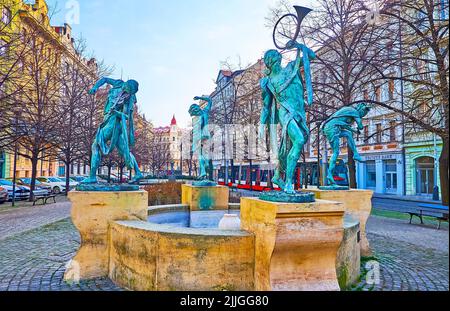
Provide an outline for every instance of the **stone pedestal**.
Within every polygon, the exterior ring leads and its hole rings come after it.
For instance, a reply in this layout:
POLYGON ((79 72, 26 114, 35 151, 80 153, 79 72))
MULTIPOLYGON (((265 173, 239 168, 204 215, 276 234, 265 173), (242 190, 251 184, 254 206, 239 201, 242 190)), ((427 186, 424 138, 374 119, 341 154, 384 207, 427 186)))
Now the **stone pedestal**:
POLYGON ((338 253, 336 267, 339 283, 341 289, 347 289, 358 281, 361 271, 361 266, 360 245, 359 236, 360 228, 359 221, 346 213, 344 220, 344 237, 338 253))
POLYGON ((117 220, 138 220, 147 221, 148 213, 148 193, 145 191, 121 192, 87 192, 73 191, 69 193, 69 198, 72 203, 72 219, 74 224, 79 231, 81 236, 81 247, 68 268, 65 275, 65 280, 70 281, 82 279, 89 279, 108 276, 109 266, 109 256, 108 233, 110 223, 117 220))
POLYGON ((313 203, 273 203, 254 198, 242 198, 241 205, 241 213, 242 229, 255 234, 255 291, 340 291, 336 271, 336 262, 338 250, 343 239, 344 208, 342 203, 318 200, 313 203))
POLYGON ((201 187, 197 187, 192 185, 182 185, 182 204, 189 205, 192 212, 193 211, 222 210, 229 210, 229 188, 224 186, 201 187))
POLYGON ((372 209, 372 203, 373 191, 367 190, 358 190, 354 189, 345 191, 337 191, 313 189, 303 190, 306 192, 311 192, 315 193, 317 199, 327 200, 341 202, 344 204, 345 211, 360 222, 361 238, 361 255, 365 257, 371 256, 372 252, 366 234, 366 225, 372 209))

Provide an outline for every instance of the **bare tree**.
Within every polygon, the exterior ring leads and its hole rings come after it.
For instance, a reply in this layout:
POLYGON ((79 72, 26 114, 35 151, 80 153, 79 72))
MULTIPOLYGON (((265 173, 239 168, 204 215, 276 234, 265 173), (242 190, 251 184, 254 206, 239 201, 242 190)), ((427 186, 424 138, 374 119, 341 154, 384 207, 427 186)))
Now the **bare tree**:
POLYGON ((93 81, 98 77, 98 68, 95 59, 86 57, 86 42, 81 39, 72 43, 73 45, 69 47, 69 53, 64 56, 59 73, 59 81, 62 95, 57 106, 57 112, 59 116, 59 120, 55 134, 56 148, 59 160, 65 164, 65 173, 66 189, 69 189, 70 179, 70 168, 75 162, 80 160, 86 155, 87 151, 83 142, 85 130, 84 125, 85 120, 84 116, 88 115, 90 106, 90 101, 88 93, 93 81))
POLYGON ((431 133, 441 138, 443 143, 443 148, 439 162, 443 205, 449 205, 449 168, 448 164, 449 152, 449 70, 448 66, 449 14, 449 1, 425 0, 416 1, 410 0, 391 0, 380 8, 380 15, 384 18, 382 22, 389 25, 390 49, 394 52, 381 54, 378 62, 372 64, 377 73, 376 78, 401 83, 402 102, 393 104, 374 100, 373 103, 396 113, 402 116, 407 133, 431 133), (385 66, 393 68, 402 67, 397 71, 384 71, 385 66))
MULTIPOLYGON (((362 99, 363 95, 377 83, 373 78, 375 72, 373 64, 383 48, 379 45, 373 44, 385 40, 386 33, 380 28, 373 27, 365 21, 369 10, 365 7, 364 1, 358 0, 316 0, 317 6, 302 26, 301 37, 297 39, 304 41, 316 51, 317 57, 313 67, 314 75, 315 105, 307 109, 311 115, 310 123, 317 133, 322 122, 339 109, 353 104, 355 100, 362 99)), ((268 26, 273 25, 286 10, 292 10, 286 1, 281 1, 278 7, 273 9, 268 19, 268 26)), ((348 163, 350 176, 350 184, 351 188, 357 188, 356 179, 356 169, 352 150, 348 147, 348 163)))
MULTIPOLYGON (((60 99, 60 86, 59 73, 61 53, 55 46, 51 40, 46 40, 38 30, 30 30, 22 33, 22 38, 25 45, 25 55, 20 62, 21 78, 17 83, 21 85, 20 90, 14 97, 15 109, 9 112, 10 120, 14 120, 14 125, 4 130, 7 137, 14 138, 18 145, 18 155, 30 160, 32 165, 31 188, 32 194, 35 187, 38 161, 46 159, 50 157, 55 158, 55 134, 59 119, 57 107, 60 99)), ((29 198, 33 201, 33 194, 29 198)))
POLYGON ((166 171, 168 165, 172 160, 170 149, 170 142, 164 140, 160 135, 153 134, 153 138, 149 144, 149 158, 150 166, 152 170, 152 174, 155 176, 161 176, 161 172, 166 171))
POLYGON ((22 90, 24 86, 22 79, 23 66, 24 66, 23 60, 27 50, 27 47, 24 43, 26 39, 25 34, 17 31, 17 18, 18 10, 13 10, 10 6, 4 7, 5 13, 4 20, 0 21, 0 149, 5 148, 6 146, 14 144, 14 137, 3 131, 12 127, 12 120, 11 113, 14 109, 14 99, 22 90))
POLYGON ((140 115, 139 111, 135 111, 136 129, 136 140, 135 138, 136 143, 132 150, 132 151, 141 167, 144 172, 147 172, 149 167, 151 167, 151 157, 150 157, 153 137, 152 130, 153 126, 152 126, 151 122, 147 121, 145 115, 140 115))

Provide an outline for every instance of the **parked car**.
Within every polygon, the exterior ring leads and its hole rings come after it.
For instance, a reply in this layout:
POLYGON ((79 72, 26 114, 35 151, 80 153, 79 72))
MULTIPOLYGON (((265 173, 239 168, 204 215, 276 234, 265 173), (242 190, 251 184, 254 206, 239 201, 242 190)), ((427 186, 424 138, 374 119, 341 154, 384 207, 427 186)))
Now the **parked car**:
POLYGON ((43 183, 50 185, 52 189, 52 193, 55 194, 59 194, 65 192, 66 192, 66 185, 65 181, 57 177, 39 177, 36 179, 43 183))
MULTIPOLYGON (((111 175, 110 179, 111 183, 119 183, 119 179, 112 174, 111 175)), ((109 179, 108 175, 98 175, 97 178, 100 179, 105 180, 107 183, 109 179)), ((100 180, 99 181, 100 183, 100 180)))
MULTIPOLYGON (((33 192, 34 197, 40 197, 49 195, 51 192, 51 187, 49 186, 45 186, 41 184, 37 179, 35 185, 35 189, 33 192)), ((17 185, 23 187, 31 193, 31 178, 21 178, 17 179, 17 185)), ((14 179, 10 178, 5 179, 9 181, 12 183, 14 179)))
MULTIPOLYGON (((72 190, 80 183, 71 179, 73 178, 69 178, 69 186, 70 190, 72 190)), ((64 177, 55 177, 53 178, 57 178, 63 181, 65 186, 66 180, 66 178, 64 177)), ((51 176, 50 178, 52 178, 51 176)))
POLYGON ((8 201, 8 193, 7 189, 1 186, 0 187, 0 204, 2 204, 8 201))
POLYGON ((71 176, 71 180, 77 183, 81 183, 82 182, 89 177, 87 176, 71 176))
MULTIPOLYGON (((16 184, 15 195, 15 200, 25 200, 29 199, 30 195, 30 189, 24 186, 23 186, 16 184)), ((12 200, 13 196, 13 184, 10 180, 0 179, 0 186, 4 188, 8 191, 8 200, 12 200)))
MULTIPOLYGON (((50 185, 46 184, 43 183, 38 180, 36 180, 35 184, 35 188, 34 195, 37 196, 39 192, 39 196, 43 194, 46 195, 48 195, 52 193, 52 188, 50 185)), ((31 188, 31 178, 21 178, 18 180, 18 184, 31 188)))

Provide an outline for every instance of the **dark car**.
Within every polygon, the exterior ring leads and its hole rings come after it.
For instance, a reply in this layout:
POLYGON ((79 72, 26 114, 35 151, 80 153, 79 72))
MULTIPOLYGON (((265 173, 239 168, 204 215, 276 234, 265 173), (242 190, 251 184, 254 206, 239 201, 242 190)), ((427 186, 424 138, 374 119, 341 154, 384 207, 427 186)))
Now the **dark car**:
MULTIPOLYGON (((50 194, 49 188, 38 181, 36 180, 35 190, 33 192, 34 197, 44 197, 50 194)), ((16 184, 22 188, 23 188, 29 192, 27 193, 31 193, 31 179, 29 178, 18 178, 16 184)), ((7 178, 6 180, 12 183, 13 180, 11 178, 7 178)))
MULTIPOLYGON (((29 199, 31 191, 30 191, 28 187, 16 184, 15 192, 15 196, 14 196, 16 200, 25 200, 29 199)), ((10 180, 0 179, 0 186, 4 188, 8 191, 8 200, 12 200, 13 196, 13 184, 10 180)))
POLYGON ((5 188, 1 186, 0 187, 0 204, 2 204, 8 201, 8 190, 5 188))
MULTIPOLYGON (((52 189, 50 185, 48 185, 44 184, 37 180, 36 179, 35 188, 35 196, 46 195, 50 194, 52 191, 52 189)), ((18 180, 18 184, 29 187, 31 187, 31 178, 21 178, 18 180)))

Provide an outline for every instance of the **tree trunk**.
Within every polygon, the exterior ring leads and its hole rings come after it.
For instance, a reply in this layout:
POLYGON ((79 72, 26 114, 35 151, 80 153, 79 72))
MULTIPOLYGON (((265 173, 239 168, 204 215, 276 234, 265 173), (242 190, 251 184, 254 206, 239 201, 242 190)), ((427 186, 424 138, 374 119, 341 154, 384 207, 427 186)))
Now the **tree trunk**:
POLYGON ((357 189, 356 170, 356 166, 354 158, 354 154, 352 150, 349 147, 348 149, 348 160, 349 180, 349 185, 351 189, 357 189))
POLYGON ((108 183, 111 183, 111 175, 112 165, 113 164, 109 163, 108 168, 108 183))
POLYGON ((70 188, 70 167, 71 163, 69 162, 67 162, 65 163, 66 167, 65 177, 66 191, 65 196, 69 196, 68 195, 70 188))
POLYGON ((442 198, 442 204, 446 206, 450 205, 449 204, 449 166, 448 162, 449 156, 449 143, 448 138, 444 137, 443 138, 443 149, 439 160, 440 166, 439 170, 440 174, 440 178, 442 198))
POLYGON ((33 202, 34 198, 34 194, 33 193, 36 187, 37 170, 38 164, 38 157, 33 155, 31 159, 32 169, 32 173, 30 189, 30 196, 29 201, 32 202, 33 202))

